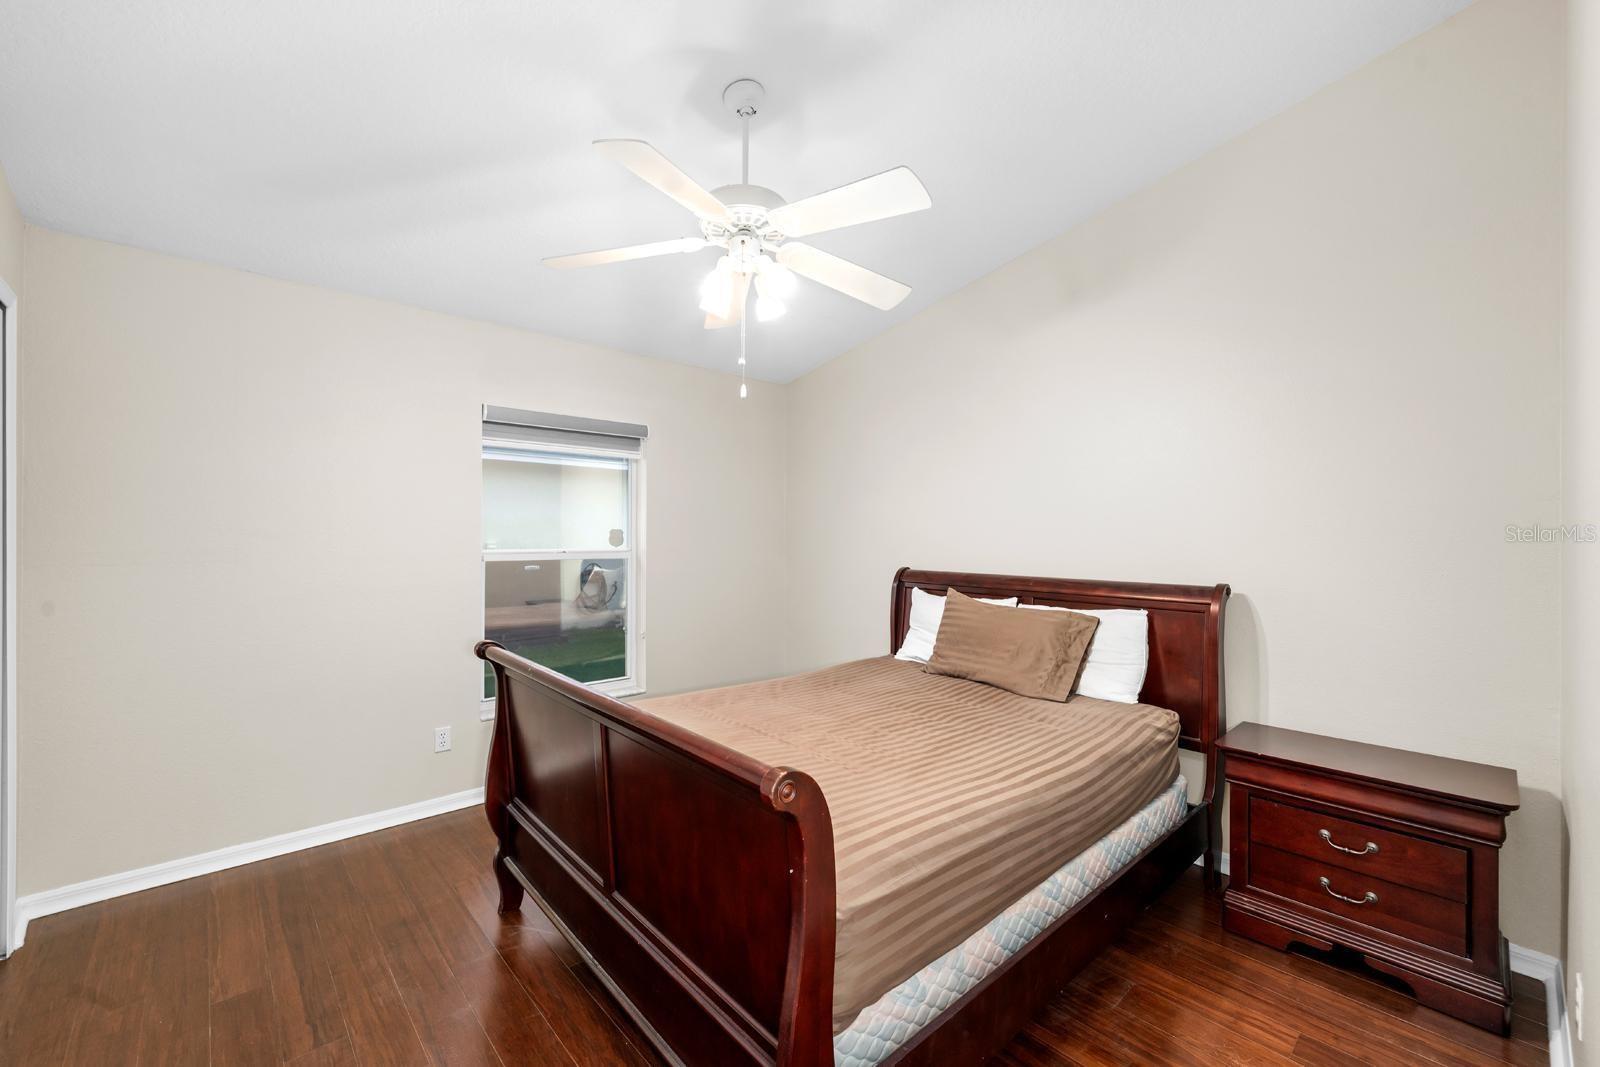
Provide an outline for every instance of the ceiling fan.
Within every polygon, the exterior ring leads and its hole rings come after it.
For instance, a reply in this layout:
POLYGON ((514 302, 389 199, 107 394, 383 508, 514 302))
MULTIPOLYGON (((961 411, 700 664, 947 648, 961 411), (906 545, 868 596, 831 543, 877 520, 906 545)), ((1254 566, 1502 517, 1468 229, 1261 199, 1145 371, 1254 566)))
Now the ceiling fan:
POLYGON ((546 265, 558 268, 585 267, 712 248, 726 250, 700 288, 700 308, 706 312, 705 326, 708 330, 741 323, 752 282, 756 291, 755 315, 762 322, 782 316, 800 275, 882 310, 892 309, 908 295, 911 287, 794 239, 925 209, 932 205, 925 187, 909 168, 902 166, 789 204, 769 188, 749 184, 749 119, 757 114, 766 93, 760 83, 745 78, 726 86, 722 100, 743 122, 742 182, 706 191, 646 142, 635 140, 598 140, 593 147, 697 215, 702 235, 543 259, 546 265))

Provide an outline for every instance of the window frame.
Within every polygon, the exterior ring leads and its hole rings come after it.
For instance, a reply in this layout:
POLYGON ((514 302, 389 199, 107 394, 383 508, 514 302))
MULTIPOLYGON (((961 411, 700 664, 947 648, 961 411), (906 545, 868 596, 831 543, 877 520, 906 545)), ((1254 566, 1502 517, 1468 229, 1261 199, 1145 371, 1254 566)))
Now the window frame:
MULTIPOLYGON (((645 524, 644 505, 644 443, 635 451, 565 444, 537 444, 483 435, 480 445, 480 470, 488 449, 593 457, 626 461, 628 477, 628 511, 625 544, 621 547, 604 546, 539 550, 483 548, 483 532, 480 524, 480 617, 487 597, 487 564, 491 562, 535 562, 593 558, 626 559, 628 568, 624 655, 630 671, 622 678, 583 684, 599 692, 618 699, 645 694, 644 563, 645 524)), ((479 697, 481 721, 490 721, 495 717, 496 699, 479 697)), ((483 685, 480 673, 476 684, 483 685)))

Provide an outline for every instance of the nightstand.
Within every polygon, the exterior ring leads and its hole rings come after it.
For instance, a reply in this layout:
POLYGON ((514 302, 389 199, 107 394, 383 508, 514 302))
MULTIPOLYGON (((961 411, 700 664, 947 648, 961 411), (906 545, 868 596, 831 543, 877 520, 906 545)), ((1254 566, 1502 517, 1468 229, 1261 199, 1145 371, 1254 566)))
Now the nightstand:
POLYGON ((1507 815, 1520 805, 1515 771, 1256 724, 1242 724, 1219 741, 1230 798, 1230 877, 1223 904, 1224 928, 1281 949, 1296 941, 1324 951, 1337 945, 1361 953, 1370 966, 1405 981, 1421 1003, 1504 1035, 1508 1030, 1511 995, 1506 943, 1500 931, 1498 861, 1507 815))

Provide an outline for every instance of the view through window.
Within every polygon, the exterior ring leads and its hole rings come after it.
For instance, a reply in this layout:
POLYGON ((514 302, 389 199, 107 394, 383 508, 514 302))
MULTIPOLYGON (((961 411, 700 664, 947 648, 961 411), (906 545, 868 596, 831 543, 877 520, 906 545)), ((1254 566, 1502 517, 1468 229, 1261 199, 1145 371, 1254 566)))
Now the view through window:
MULTIPOLYGON (((485 636, 517 654, 577 680, 614 693, 640 689, 634 612, 637 601, 638 554, 635 526, 638 456, 596 448, 523 441, 498 441, 486 435, 482 457, 485 636)), ((485 669, 483 699, 494 698, 493 669, 485 669)))

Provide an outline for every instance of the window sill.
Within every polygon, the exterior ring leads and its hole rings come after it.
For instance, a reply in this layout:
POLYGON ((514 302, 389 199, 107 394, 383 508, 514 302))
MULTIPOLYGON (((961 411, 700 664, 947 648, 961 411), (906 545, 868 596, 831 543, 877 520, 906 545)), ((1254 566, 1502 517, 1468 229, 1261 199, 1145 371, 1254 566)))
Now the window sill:
MULTIPOLYGON (((606 695, 621 700, 645 694, 646 690, 642 688, 635 687, 625 689, 613 690, 596 690, 606 695)), ((480 722, 492 722, 495 717, 496 704, 494 699, 480 701, 480 722)))

